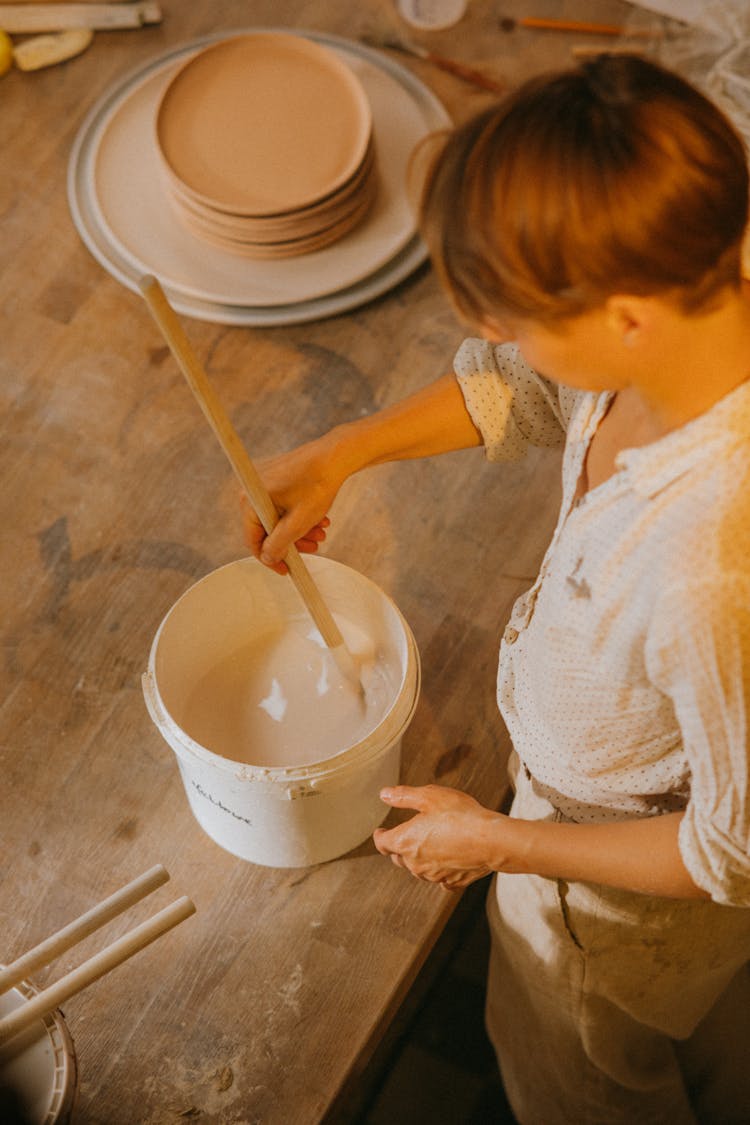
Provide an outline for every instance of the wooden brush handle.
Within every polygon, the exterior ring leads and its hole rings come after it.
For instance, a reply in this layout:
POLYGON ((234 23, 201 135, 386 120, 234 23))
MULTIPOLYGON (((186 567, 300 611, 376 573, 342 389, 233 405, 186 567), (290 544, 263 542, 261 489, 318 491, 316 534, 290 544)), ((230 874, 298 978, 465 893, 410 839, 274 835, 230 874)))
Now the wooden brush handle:
POLYGON ((157 865, 117 891, 59 931, 24 954, 0 971, 0 993, 4 992, 38 969, 47 965, 80 941, 167 882, 170 876, 162 865, 157 865))
MULTIPOLYGON (((181 326, 158 281, 150 275, 141 279, 139 286, 150 311, 233 469, 244 489, 266 532, 270 534, 278 522, 279 516, 273 501, 233 426, 181 326)), ((295 584, 326 644, 333 649, 344 648, 343 636, 296 547, 292 544, 288 549, 284 559, 295 584)))
POLYGON ((624 36, 650 38, 660 37, 661 32, 653 29, 627 28, 621 25, 602 24, 583 21, 536 17, 522 17, 516 21, 519 26, 536 29, 569 32, 607 36, 624 36))
POLYGON ((426 57, 436 67, 480 88, 495 93, 507 93, 507 86, 472 68, 454 60, 428 51, 426 57))
POLYGON ((190 899, 182 897, 92 957, 0 1020, 0 1043, 10 1039, 21 1032, 114 968, 151 943, 195 912, 195 907, 190 899))

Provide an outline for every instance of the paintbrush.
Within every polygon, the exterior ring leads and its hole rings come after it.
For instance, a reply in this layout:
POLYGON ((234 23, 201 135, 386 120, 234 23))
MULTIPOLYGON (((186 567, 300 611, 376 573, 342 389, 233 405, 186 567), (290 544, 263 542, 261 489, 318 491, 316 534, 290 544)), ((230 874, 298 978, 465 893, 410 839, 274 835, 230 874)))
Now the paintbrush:
POLYGON ((507 92, 507 85, 487 75, 454 59, 436 53, 412 41, 388 32, 382 36, 369 32, 361 37, 363 42, 378 49, 389 48, 423 60, 456 77, 483 90, 498 94, 507 92))
POLYGON ((664 35, 661 29, 647 28, 631 28, 621 25, 602 24, 592 22, 552 18, 534 17, 521 17, 517 18, 505 17, 500 19, 500 26, 503 31, 511 31, 518 27, 522 27, 539 30, 546 30, 598 35, 605 36, 618 36, 638 38, 660 38, 664 35))
POLYGON ((577 44, 570 47, 570 53, 573 58, 578 59, 584 59, 594 57, 601 54, 616 55, 626 55, 635 54, 644 56, 648 53, 648 49, 634 46, 612 46, 604 47, 600 44, 598 45, 584 44, 577 44))

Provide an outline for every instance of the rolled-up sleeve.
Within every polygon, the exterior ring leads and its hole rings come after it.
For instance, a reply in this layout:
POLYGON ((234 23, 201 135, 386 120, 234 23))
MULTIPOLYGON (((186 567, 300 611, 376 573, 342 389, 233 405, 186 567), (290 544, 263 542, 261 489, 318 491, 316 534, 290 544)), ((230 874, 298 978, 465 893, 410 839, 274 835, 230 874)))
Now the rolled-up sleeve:
POLYGON ((658 667, 657 678, 672 699, 691 773, 689 801, 679 831, 680 854, 693 880, 720 904, 750 907, 750 757, 748 744, 750 713, 750 576, 734 573, 718 582, 708 580, 690 589, 672 590, 659 611, 658 640, 652 650, 658 667))
POLYGON ((576 393, 559 387, 536 372, 527 365, 515 344, 494 345, 480 338, 469 338, 461 344, 454 361, 454 370, 472 420, 482 436, 488 459, 494 461, 514 461, 522 459, 530 445, 556 447, 564 443, 565 433, 576 393))

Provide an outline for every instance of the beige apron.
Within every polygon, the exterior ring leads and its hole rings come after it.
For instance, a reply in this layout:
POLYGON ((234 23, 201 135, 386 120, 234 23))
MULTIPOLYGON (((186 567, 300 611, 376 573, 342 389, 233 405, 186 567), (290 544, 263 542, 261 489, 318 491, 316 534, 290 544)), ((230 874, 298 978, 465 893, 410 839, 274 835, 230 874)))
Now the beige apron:
MULTIPOLYGON (((492 884, 488 904, 492 941, 487 1006, 488 1029, 497 1052, 508 1097, 521 1125, 749 1125, 750 1113, 750 909, 728 907, 704 900, 675 900, 637 894, 596 885, 520 875, 501 875, 492 884)), ((512 756, 516 794, 510 815, 521 818, 564 820, 551 803, 534 791, 533 782, 512 756)))

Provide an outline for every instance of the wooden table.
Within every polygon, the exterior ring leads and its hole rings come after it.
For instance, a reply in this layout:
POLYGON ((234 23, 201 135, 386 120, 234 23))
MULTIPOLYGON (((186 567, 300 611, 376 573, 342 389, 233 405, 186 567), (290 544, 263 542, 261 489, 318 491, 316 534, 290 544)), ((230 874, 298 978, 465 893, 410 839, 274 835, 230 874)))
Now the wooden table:
MULTIPOLYGON (((170 870, 172 883, 38 977, 45 984, 179 894, 194 898, 197 915, 64 1006, 80 1064, 79 1123, 252 1122, 307 1125, 336 1115, 455 907, 456 898, 407 876, 378 855, 370 841, 342 859, 307 870, 266 869, 235 859, 204 835, 189 810, 174 759, 147 716, 139 686, 154 631, 177 597, 200 576, 243 553, 235 482, 140 300, 103 271, 78 239, 66 205, 66 167, 71 146, 86 111, 119 74, 182 41, 224 29, 281 24, 357 37, 386 5, 375 0, 266 0, 165 1, 163 25, 137 31, 98 33, 90 50, 70 63, 33 74, 9 73, 0 84, 2 345, 0 349, 3 667, 0 814, 0 959, 10 960, 158 861, 170 870)), ((414 629, 424 666, 421 702, 404 742, 403 780, 414 785, 434 781, 462 788, 493 807, 503 798, 507 741, 493 698, 498 638, 514 598, 531 580, 549 534, 557 503, 558 458, 542 452, 516 467, 492 468, 475 450, 434 461, 381 467, 350 481, 336 504, 327 553, 366 573, 394 598, 414 629)), ((190 320, 185 326, 243 438, 257 457, 291 446, 344 419, 371 411, 447 371, 463 333, 426 266, 388 295, 345 315, 294 327, 232 328, 190 320)), ((467 17, 452 31, 414 37, 510 82, 569 59, 571 37, 530 31, 500 32, 495 3, 472 0, 467 17)), ((632 10, 619 0, 506 1, 502 15, 551 14, 618 20, 632 10)), ((490 97, 422 62, 408 62, 460 121, 490 97)))

